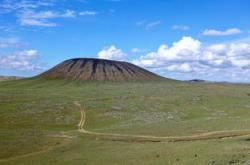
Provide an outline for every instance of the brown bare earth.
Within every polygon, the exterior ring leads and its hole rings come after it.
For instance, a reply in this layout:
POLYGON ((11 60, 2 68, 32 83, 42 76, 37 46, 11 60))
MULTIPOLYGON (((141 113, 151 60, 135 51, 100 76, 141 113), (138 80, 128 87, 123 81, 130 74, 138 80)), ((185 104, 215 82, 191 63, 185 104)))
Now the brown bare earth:
POLYGON ((82 81, 139 81, 156 80, 163 79, 163 78, 151 72, 132 64, 127 62, 108 60, 101 59, 83 58, 77 58, 73 59, 67 60, 59 64, 53 68, 39 76, 41 77, 51 79, 62 79, 82 81))

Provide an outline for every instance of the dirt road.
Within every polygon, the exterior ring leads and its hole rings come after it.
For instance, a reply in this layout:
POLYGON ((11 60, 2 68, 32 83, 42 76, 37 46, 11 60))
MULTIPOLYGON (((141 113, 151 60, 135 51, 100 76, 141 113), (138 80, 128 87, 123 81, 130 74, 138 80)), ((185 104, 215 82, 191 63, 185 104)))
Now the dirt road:
MULTIPOLYGON (((78 107, 80 111, 80 120, 78 126, 78 132, 83 133, 96 138, 112 140, 113 141, 117 141, 138 142, 168 142, 189 141, 200 140, 219 139, 230 138, 235 137, 246 136, 250 135, 250 130, 240 130, 220 131, 216 131, 205 133, 195 135, 183 136, 161 136, 139 135, 122 134, 108 133, 101 133, 89 131, 85 130, 84 127, 86 120, 86 114, 84 110, 81 105, 77 102, 74 102, 74 105, 78 107)), ((0 160, 0 163, 3 162, 20 159, 45 153, 56 148, 58 148, 65 145, 71 141, 67 140, 69 141, 64 141, 67 143, 61 143, 60 145, 52 146, 47 147, 39 151, 16 156, 0 160)), ((73 137, 66 135, 58 135, 55 137, 60 137, 68 139, 70 139, 73 137)))
POLYGON ((218 139, 229 138, 243 136, 250 135, 250 130, 238 130, 220 131, 216 131, 199 134, 194 135, 182 136, 160 136, 140 135, 121 134, 111 133, 100 133, 96 132, 88 131, 84 129, 84 125, 86 120, 86 115, 84 110, 79 103, 75 102, 74 104, 79 108, 81 114, 81 118, 79 124, 78 123, 79 132, 90 135, 94 136, 97 138, 109 139, 115 141, 129 141, 150 142, 163 142, 163 141, 167 142, 188 141, 201 140, 218 139))

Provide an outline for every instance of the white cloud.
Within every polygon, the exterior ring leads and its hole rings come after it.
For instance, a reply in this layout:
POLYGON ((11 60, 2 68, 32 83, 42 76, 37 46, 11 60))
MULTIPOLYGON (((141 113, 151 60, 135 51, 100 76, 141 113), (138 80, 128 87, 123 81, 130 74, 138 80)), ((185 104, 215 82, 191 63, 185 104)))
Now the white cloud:
POLYGON ((60 14, 60 12, 57 16, 57 17, 62 18, 68 18, 73 17, 71 18, 76 17, 76 12, 73 10, 69 10, 68 8, 65 12, 60 14))
POLYGON ((159 25, 160 25, 161 21, 157 20, 159 21, 150 22, 147 24, 146 25, 146 29, 148 30, 159 25))
POLYGON ((250 44, 248 43, 232 43, 229 48, 228 55, 227 53, 228 59, 234 66, 241 67, 249 67, 250 65, 250 44))
POLYGON ((131 48, 131 53, 136 54, 140 53, 144 53, 148 51, 146 49, 134 48, 132 50, 131 48))
POLYGON ((167 67, 167 70, 172 71, 189 72, 192 71, 192 66, 191 68, 190 64, 186 63, 181 63, 183 64, 174 64, 167 67))
POLYGON ((61 13, 53 11, 48 11, 36 12, 32 10, 25 10, 21 12, 18 17, 19 17, 19 21, 22 26, 39 26, 50 27, 57 26, 57 24, 49 21, 52 19, 57 18, 72 18, 76 16, 75 11, 71 10, 66 10, 66 11, 61 13))
POLYGON ((7 48, 19 47, 21 44, 17 38, 0 38, 0 49, 7 48))
POLYGON ((39 20, 33 19, 24 18, 20 19, 20 24, 23 26, 34 26, 49 27, 53 27, 58 26, 58 24, 50 22, 48 22, 44 20, 39 20))
POLYGON ((105 48, 99 52, 98 53, 98 57, 104 59, 120 60, 125 60, 126 58, 126 53, 125 53, 120 49, 116 48, 113 44, 112 46, 105 48))
POLYGON ((183 37, 180 41, 173 43, 172 47, 168 47, 168 46, 164 44, 160 45, 157 51, 155 52, 151 52, 144 56, 141 56, 139 61, 133 61, 139 64, 144 62, 146 60, 147 62, 145 63, 149 63, 149 59, 157 63, 154 65, 162 65, 162 62, 166 61, 174 61, 178 60, 182 61, 189 60, 194 60, 198 58, 198 56, 200 53, 201 42, 190 37, 183 37))
POLYGON ((144 27, 147 31, 148 30, 152 28, 160 25, 161 23, 161 21, 160 20, 156 21, 149 22, 145 20, 140 20, 142 21, 139 21, 135 24, 138 26, 144 27))
POLYGON ((78 15, 83 16, 94 16, 98 14, 98 12, 94 11, 83 11, 78 13, 80 14, 78 15))
POLYGON ((3 12, 10 12, 15 10, 24 9, 35 9, 41 7, 52 6, 54 4, 54 0, 19 0, 21 1, 13 0, 3 0, 3 1, 0 5, 0 10, 1 8, 3 12))
POLYGON ((1 25, 0 27, 0 31, 5 32, 12 32, 13 30, 13 26, 9 25, 1 25))
POLYGON ((40 71, 45 69, 45 64, 42 64, 38 61, 40 61, 40 55, 37 49, 24 48, 27 46, 26 43, 22 42, 17 38, 0 38, 0 70, 3 69, 7 69, 23 71, 40 71))
POLYGON ((206 29, 202 34, 206 36, 225 36, 239 34, 243 32, 239 29, 237 28, 230 28, 232 29, 228 29, 224 31, 214 30, 216 29, 206 29))
POLYGON ((182 31, 190 30, 190 27, 186 25, 174 25, 173 24, 172 29, 177 30, 184 30, 182 31))
MULTIPOLYGON (((151 52, 146 54, 142 56, 138 59, 132 61, 134 64, 142 66, 158 72, 164 75, 169 74, 182 74, 183 78, 186 74, 190 77, 198 76, 202 76, 207 77, 217 75, 216 78, 221 76, 225 76, 230 77, 230 73, 237 75, 242 74, 242 71, 250 73, 250 42, 246 40, 232 42, 230 43, 224 43, 207 45, 198 40, 194 39, 191 37, 183 37, 180 41, 173 43, 170 47, 165 44, 160 45, 157 51, 151 52)), ((248 79, 250 82, 250 78, 248 75, 248 79)))
POLYGON ((39 64, 37 64, 33 63, 33 60, 37 59, 39 55, 38 51, 37 50, 29 49, 31 50, 27 50, 17 51, 11 54, 3 55, 0 56, 0 68, 14 69, 18 70, 22 70, 26 71, 31 70, 43 70, 44 68, 39 64))
POLYGON ((146 21, 144 20, 140 20, 142 21, 139 21, 135 24, 138 26, 140 26, 146 23, 146 21))
POLYGON ((38 51, 36 50, 30 49, 32 50, 28 50, 19 52, 19 56, 22 57, 27 58, 25 59, 29 59, 34 58, 38 56, 38 51))
MULTIPOLYGON (((0 2, 0 14, 7 14, 12 12, 13 14, 17 16, 17 22, 22 26, 32 26, 51 27, 57 26, 59 25, 55 22, 58 21, 55 19, 64 18, 74 18, 78 16, 94 16, 98 14, 96 11, 84 11, 80 12, 68 9, 65 9, 65 1, 61 2, 56 0, 3 0, 3 1, 2 5, 0 2), (57 10, 53 6, 57 5, 57 10)), ((76 1, 80 2, 79 0, 76 1)))

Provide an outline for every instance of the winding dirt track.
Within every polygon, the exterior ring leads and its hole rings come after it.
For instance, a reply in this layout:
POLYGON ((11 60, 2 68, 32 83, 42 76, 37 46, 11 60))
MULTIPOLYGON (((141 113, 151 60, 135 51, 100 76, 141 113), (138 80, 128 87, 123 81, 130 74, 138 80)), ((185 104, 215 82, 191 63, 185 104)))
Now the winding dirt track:
MULTIPOLYGON (((221 139, 228 138, 245 136, 250 135, 250 130, 240 130, 220 131, 216 131, 205 133, 195 135, 183 136, 161 136, 139 135, 120 134, 110 133, 101 133, 89 131, 85 130, 84 127, 86 120, 86 115, 84 110, 81 105, 77 102, 74 102, 75 106, 77 106, 80 110, 81 117, 80 121, 78 125, 78 131, 82 133, 102 139, 108 139, 114 141, 119 141, 140 142, 170 142, 187 141, 202 140, 217 139, 221 139)), ((50 146, 40 151, 25 154, 4 159, 0 159, 0 163, 8 161, 15 160, 22 158, 38 155, 63 146, 66 144, 64 143, 61 144, 56 146, 50 146)), ((60 137, 67 138, 71 138, 73 137, 67 136, 57 136, 60 137)))
POLYGON ((109 139, 115 141, 135 141, 142 142, 169 142, 186 141, 203 140, 216 139, 220 139, 236 137, 245 136, 250 135, 250 130, 238 130, 220 131, 216 131, 199 134, 194 135, 182 136, 160 136, 140 135, 119 134, 113 133, 100 133, 96 132, 88 131, 84 129, 84 125, 86 120, 86 115, 84 109, 78 102, 73 103, 79 108, 81 114, 81 118, 78 127, 79 132, 90 135, 94 136, 97 138, 109 139))

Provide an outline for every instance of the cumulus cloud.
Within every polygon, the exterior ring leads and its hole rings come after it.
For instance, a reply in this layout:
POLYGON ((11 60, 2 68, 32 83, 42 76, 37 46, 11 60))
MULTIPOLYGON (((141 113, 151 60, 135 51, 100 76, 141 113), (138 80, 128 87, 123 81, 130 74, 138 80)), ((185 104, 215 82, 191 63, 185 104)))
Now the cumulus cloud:
POLYGON ((148 67, 154 67, 164 65, 166 61, 184 61, 189 60, 194 61, 192 60, 197 60, 198 56, 200 53, 201 42, 190 37, 183 37, 180 41, 173 43, 172 47, 168 47, 168 45, 164 44, 160 45, 157 51, 155 52, 151 52, 143 56, 141 56, 139 60, 134 60, 133 62, 139 65, 145 66, 148 67))
POLYGON ((38 51, 39 50, 26 48, 25 49, 26 45, 17 38, 0 38, 0 70, 3 69, 9 69, 25 71, 40 71, 45 69, 45 64, 39 63, 40 59, 39 60, 40 55, 38 51))
POLYGON ((183 31, 190 30, 190 27, 186 25, 173 25, 172 28, 174 30, 182 30, 183 31))
POLYGON ((214 30, 216 29, 206 29, 202 34, 206 36, 225 36, 239 34, 243 32, 239 29, 237 28, 230 28, 232 29, 228 29, 224 31, 214 30))
POLYGON ((164 44, 160 45, 157 51, 148 53, 148 54, 142 56, 138 59, 132 61, 134 64, 151 69, 160 73, 190 73, 189 76, 200 75, 206 76, 210 76, 218 74, 217 76, 222 76, 227 75, 233 73, 237 75, 242 73, 248 71, 250 72, 250 42, 246 41, 240 41, 228 43, 213 44, 209 45, 204 44, 200 41, 191 37, 184 37, 179 41, 174 43, 170 46, 164 44), (219 74, 223 72, 223 75, 219 74))
POLYGON ((167 67, 168 70, 171 71, 175 71, 188 72, 192 71, 192 68, 189 63, 184 63, 180 64, 174 64, 167 67))
POLYGON ((120 60, 125 60, 126 58, 126 53, 125 53, 120 49, 116 48, 116 46, 112 45, 109 47, 107 47, 102 50, 99 52, 98 53, 98 57, 104 59, 120 60))
POLYGON ((11 54, 3 55, 0 56, 0 67, 3 68, 21 70, 25 70, 23 71, 32 70, 43 70, 44 68, 39 64, 34 64, 33 62, 39 55, 38 51, 33 49, 29 49, 31 50, 27 50, 17 51, 11 54))

